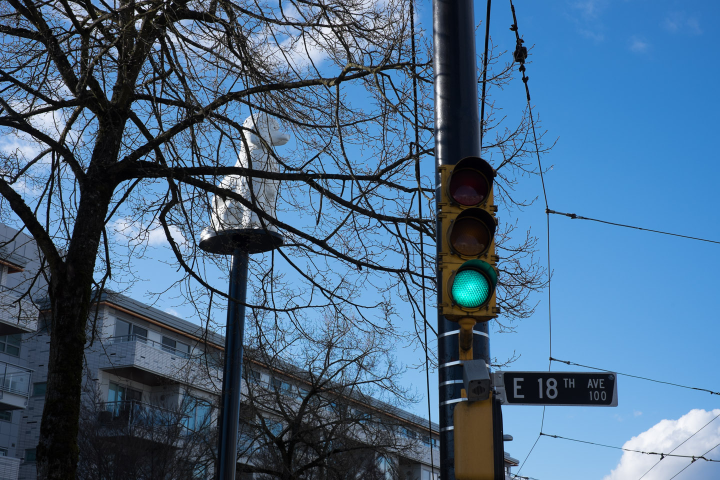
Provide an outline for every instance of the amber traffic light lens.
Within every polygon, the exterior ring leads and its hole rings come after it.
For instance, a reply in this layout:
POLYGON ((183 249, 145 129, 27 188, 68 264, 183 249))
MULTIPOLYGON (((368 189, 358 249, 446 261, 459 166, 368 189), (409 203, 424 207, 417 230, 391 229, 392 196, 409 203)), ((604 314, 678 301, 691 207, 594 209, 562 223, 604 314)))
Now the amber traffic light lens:
POLYGON ((479 171, 466 168, 454 172, 450 180, 449 189, 449 194, 454 201, 461 205, 468 206, 472 206, 480 204, 487 198, 488 192, 488 181, 479 171))
POLYGON ((488 230, 487 226, 476 218, 472 217, 465 217, 457 220, 452 227, 449 240, 452 248, 461 255, 468 256, 478 256, 484 253, 488 248, 492 239, 492 235, 488 230))

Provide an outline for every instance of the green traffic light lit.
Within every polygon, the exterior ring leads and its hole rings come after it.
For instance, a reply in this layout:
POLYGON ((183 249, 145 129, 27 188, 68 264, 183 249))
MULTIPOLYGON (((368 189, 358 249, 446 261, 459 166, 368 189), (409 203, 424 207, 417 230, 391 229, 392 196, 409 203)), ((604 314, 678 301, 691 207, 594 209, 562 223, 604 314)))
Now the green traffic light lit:
POLYGON ((453 300, 455 304, 462 308, 471 309, 477 308, 486 304, 492 295, 497 284, 497 274, 492 266, 485 262, 480 260, 475 259, 465 262, 451 279, 450 292, 453 300))
POLYGON ((452 288, 452 297, 459 306, 466 308, 477 308, 486 302, 489 298, 491 289, 488 279, 478 271, 473 269, 461 271, 455 276, 452 288))

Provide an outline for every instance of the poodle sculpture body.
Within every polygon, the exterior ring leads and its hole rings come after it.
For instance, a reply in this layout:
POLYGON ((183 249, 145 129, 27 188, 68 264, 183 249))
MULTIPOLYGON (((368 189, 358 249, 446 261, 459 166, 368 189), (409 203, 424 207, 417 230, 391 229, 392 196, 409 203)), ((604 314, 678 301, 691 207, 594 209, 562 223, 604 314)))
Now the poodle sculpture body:
MULTIPOLYGON (((289 134, 281 132, 278 121, 264 113, 257 113, 248 117, 243 124, 245 141, 243 143, 235 166, 255 170, 270 172, 278 172, 278 163, 269 148, 286 144, 290 138, 289 134)), ((275 228, 266 218, 262 224, 257 213, 233 199, 215 195, 212 201, 211 229, 206 229, 206 235, 212 235, 226 230, 243 229, 265 229, 276 232, 275 228)), ((219 186, 237 193, 270 217, 275 218, 275 210, 279 184, 279 180, 232 174, 224 177, 219 186)))

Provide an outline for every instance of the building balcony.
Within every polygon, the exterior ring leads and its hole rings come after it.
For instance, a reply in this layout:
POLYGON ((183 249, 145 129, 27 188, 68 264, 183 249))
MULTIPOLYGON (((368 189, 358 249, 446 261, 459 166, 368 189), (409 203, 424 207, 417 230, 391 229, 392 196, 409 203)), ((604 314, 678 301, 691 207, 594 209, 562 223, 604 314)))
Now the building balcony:
POLYGON ((21 461, 19 458, 5 457, 0 457, 0 480, 18 480, 19 476, 19 470, 21 461))
POLYGON ((38 311, 30 301, 24 300, 20 300, 20 295, 12 289, 8 289, 4 287, 0 287, 0 336, 33 332, 37 331, 38 311))
POLYGON ((136 401, 118 401, 114 402, 103 402, 98 409, 98 422, 102 436, 120 441, 128 438, 174 447, 185 435, 188 415, 175 411, 136 401))
POLYGON ((23 409, 27 407, 30 392, 32 375, 33 370, 0 361, 0 409, 7 410, 23 409))
POLYGON ((218 393, 222 383, 222 371, 202 358, 196 358, 167 346, 138 335, 129 335, 110 338, 108 343, 104 343, 104 351, 101 357, 99 368, 122 377, 151 386, 178 384, 190 385, 195 388, 212 393, 218 393))

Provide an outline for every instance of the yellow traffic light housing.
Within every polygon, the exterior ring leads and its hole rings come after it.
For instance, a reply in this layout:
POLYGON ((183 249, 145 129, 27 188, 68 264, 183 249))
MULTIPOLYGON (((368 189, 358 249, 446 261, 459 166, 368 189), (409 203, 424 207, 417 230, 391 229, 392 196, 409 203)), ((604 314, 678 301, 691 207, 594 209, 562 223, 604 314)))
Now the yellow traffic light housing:
POLYGON ((496 317, 500 309, 496 307, 497 265, 498 258, 495 254, 496 207, 493 203, 493 184, 495 172, 486 161, 478 157, 467 157, 455 165, 443 165, 439 167, 441 178, 441 191, 439 205, 440 230, 438 239, 441 243, 439 265, 443 293, 440 308, 441 314, 453 322, 469 317, 478 322, 488 321, 496 317))

